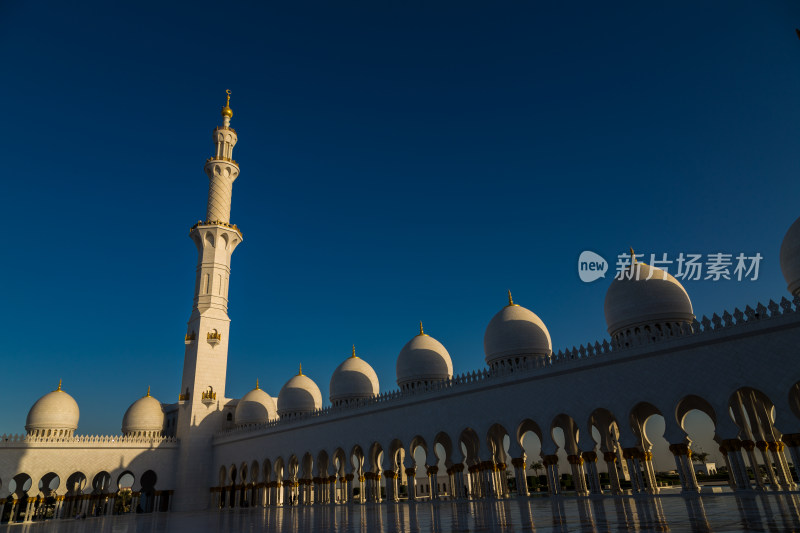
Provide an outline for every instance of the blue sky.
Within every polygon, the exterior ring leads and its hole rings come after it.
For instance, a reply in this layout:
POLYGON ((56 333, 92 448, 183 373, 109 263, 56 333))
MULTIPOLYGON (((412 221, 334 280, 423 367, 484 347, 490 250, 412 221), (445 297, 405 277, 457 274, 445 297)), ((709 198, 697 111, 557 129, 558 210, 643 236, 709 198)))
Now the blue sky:
POLYGON ((0 431, 21 432, 28 407, 61 379, 81 406, 81 433, 117 433, 126 407, 150 387, 163 402, 176 401, 194 282, 195 249, 186 233, 205 213, 207 181, 201 166, 212 153, 211 131, 218 123, 225 89, 231 89, 241 174, 235 185, 231 220, 243 228, 245 240, 233 257, 229 313, 232 319, 227 394, 239 398, 256 383, 275 396, 300 363, 326 396, 330 375, 355 343, 359 354, 376 368, 383 391, 394 388, 396 355, 423 319, 427 331, 450 349, 456 373, 483 367, 484 327, 506 301, 506 290, 545 321, 557 350, 606 337, 602 302, 611 277, 587 285, 577 278, 579 252, 590 249, 610 259, 632 247, 645 253, 762 253, 759 281, 686 281, 698 316, 787 295, 777 256, 783 233, 798 215, 800 92, 800 3, 777 2, 553 3, 296 2, 284 5, 73 5, 6 3, 0 8, 1 100, 5 102, 3 206, 7 226, 2 264, 6 410, 0 413, 0 431))

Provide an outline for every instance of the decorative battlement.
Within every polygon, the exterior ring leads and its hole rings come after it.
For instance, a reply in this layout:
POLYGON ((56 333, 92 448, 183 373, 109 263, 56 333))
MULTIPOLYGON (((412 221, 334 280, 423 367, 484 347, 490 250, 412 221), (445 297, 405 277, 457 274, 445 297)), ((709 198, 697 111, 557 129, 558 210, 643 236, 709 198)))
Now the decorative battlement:
POLYGON ((190 228, 190 232, 200 226, 210 226, 214 225, 219 226, 226 227, 233 230, 237 232, 241 235, 243 234, 236 224, 230 224, 222 221, 212 220, 208 220, 206 221, 199 221, 190 228))
POLYGON ((35 444, 76 445, 98 445, 102 447, 124 447, 132 445, 149 445, 175 444, 179 441, 175 437, 153 436, 91 435, 82 435, 70 437, 37 437, 21 434, 3 434, 0 438, 0 447, 20 447, 20 445, 35 444))
POLYGON ((511 367, 502 367, 490 370, 486 368, 457 375, 450 379, 424 384, 412 390, 397 389, 379 394, 374 397, 351 401, 347 405, 327 406, 312 412, 294 415, 260 424, 226 429, 217 432, 215 436, 220 438, 242 432, 258 431, 314 418, 332 415, 353 409, 358 409, 435 392, 444 393, 453 389, 476 385, 492 380, 527 377, 552 371, 562 371, 572 366, 602 361, 603 356, 618 355, 623 356, 628 352, 635 352, 644 347, 687 338, 689 346, 692 340, 702 341, 729 333, 745 333, 748 328, 794 314, 795 319, 800 318, 800 296, 796 296, 792 301, 783 296, 779 304, 771 299, 766 307, 759 302, 754 309, 748 305, 743 312, 736 307, 732 313, 725 311, 720 315, 714 313, 710 319, 706 316, 690 325, 668 330, 655 331, 637 328, 621 342, 604 340, 561 350, 547 358, 526 359, 511 367))
POLYGON ((206 164, 207 163, 214 161, 222 161, 229 162, 237 166, 238 167, 239 165, 237 161, 231 158, 221 156, 219 157, 211 157, 206 160, 206 164))
POLYGON ((236 130, 233 128, 229 126, 223 126, 217 126, 214 131, 222 130, 234 132, 232 133, 236 134, 236 130))

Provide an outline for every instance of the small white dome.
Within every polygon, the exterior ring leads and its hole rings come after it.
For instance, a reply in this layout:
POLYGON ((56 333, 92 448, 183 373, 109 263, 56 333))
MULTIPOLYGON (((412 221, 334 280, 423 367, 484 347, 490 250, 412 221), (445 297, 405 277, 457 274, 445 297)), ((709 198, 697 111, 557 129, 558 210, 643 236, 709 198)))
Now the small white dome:
POLYGON ((444 346, 434 338, 424 333, 420 324, 420 334, 412 338, 402 349, 397 359, 396 365, 397 385, 404 390, 414 387, 418 384, 444 380, 452 378, 453 370, 451 358, 444 346))
POLYGON ((61 390, 60 382, 58 388, 37 400, 28 413, 25 428, 28 434, 34 434, 44 436, 52 435, 54 430, 64 436, 71 436, 77 428, 79 419, 79 408, 77 402, 68 394, 61 390))
POLYGON ((277 418, 277 409, 274 399, 261 389, 257 384, 256 388, 250 391, 241 398, 238 403, 235 410, 235 423, 238 425, 262 424, 266 422, 277 418))
POLYGON ((330 386, 330 400, 332 404, 337 405, 342 402, 366 398, 371 398, 377 395, 379 391, 379 380, 373 368, 363 360, 355 355, 355 347, 353 347, 353 354, 338 366, 331 377, 330 386))
POLYGON ((550 335, 543 321, 532 311, 513 303, 509 293, 509 304, 497 313, 490 322, 485 332, 484 341, 485 360, 489 366, 503 360, 531 357, 546 357, 552 353, 552 345, 550 335))
POLYGON ((628 274, 623 279, 615 278, 610 285, 606 295, 604 306, 605 316, 609 333, 613 336, 622 331, 636 326, 655 325, 669 326, 675 324, 692 323, 695 318, 689 296, 681 284, 671 275, 665 271, 638 261, 628 269, 628 274))
POLYGON ((789 292, 795 296, 800 294, 800 218, 798 218, 790 227, 785 235, 780 248, 780 264, 783 275, 787 283, 789 292))
POLYGON ((286 383, 281 390, 278 397, 277 406, 277 412, 280 417, 284 416, 310 412, 320 409, 322 405, 322 399, 320 390, 313 380, 302 374, 302 367, 300 372, 286 383))
POLYGON ((126 435, 140 433, 161 433, 164 425, 164 415, 161 404, 158 400, 151 396, 148 389, 147 395, 135 401, 128 409, 123 417, 122 428, 122 433, 126 435))

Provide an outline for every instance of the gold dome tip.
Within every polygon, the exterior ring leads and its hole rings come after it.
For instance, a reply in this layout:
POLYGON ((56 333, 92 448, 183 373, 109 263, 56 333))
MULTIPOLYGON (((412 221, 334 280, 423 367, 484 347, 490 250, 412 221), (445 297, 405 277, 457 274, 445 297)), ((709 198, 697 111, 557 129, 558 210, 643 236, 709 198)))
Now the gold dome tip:
POLYGON ((508 306, 515 306, 518 305, 514 303, 510 289, 508 291, 508 306))
POLYGON ((302 365, 300 362, 299 367, 298 376, 302 376, 303 375, 302 370, 302 365))
POLYGON ((352 353, 351 358, 357 358, 354 344, 352 347, 352 353))
POLYGON ((146 397, 150 397, 150 391, 151 389, 149 385, 147 389, 146 397))
POLYGON ((423 325, 422 321, 420 321, 419 328, 420 333, 418 334, 421 336, 426 335, 424 332, 423 325))
POLYGON ((257 391, 260 387, 259 386, 259 381, 258 377, 256 381, 256 386, 255 388, 257 391))
POLYGON ((232 118, 233 112, 229 105, 231 92, 230 90, 226 90, 227 96, 226 105, 222 108, 221 113, 222 117, 232 118))
POLYGON ((63 390, 62 389, 62 379, 59 379, 59 381, 58 386, 56 390, 59 391, 63 390))

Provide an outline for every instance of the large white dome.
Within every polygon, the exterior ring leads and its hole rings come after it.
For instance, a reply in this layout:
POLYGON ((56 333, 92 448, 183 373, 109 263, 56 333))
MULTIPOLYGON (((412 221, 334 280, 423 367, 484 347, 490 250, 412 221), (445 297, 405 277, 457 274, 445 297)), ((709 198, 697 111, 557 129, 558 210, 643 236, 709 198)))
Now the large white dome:
POLYGON ((123 435, 134 435, 138 434, 153 435, 157 435, 162 432, 164 424, 164 415, 161 404, 158 400, 151 396, 149 389, 147 395, 135 401, 128 409, 123 417, 122 428, 123 435))
POLYGON ((300 372, 286 383, 281 390, 278 397, 277 406, 277 414, 282 417, 314 411, 321 408, 322 404, 322 398, 320 390, 313 380, 302 374, 302 367, 300 372))
POLYGON ((668 327, 685 323, 692 323, 695 318, 689 296, 683 287, 674 277, 663 270, 638 262, 628 268, 627 274, 622 280, 618 277, 613 280, 607 292, 604 305, 605 317, 609 333, 614 336, 636 326, 657 326, 668 327))
POLYGON ((434 338, 424 333, 420 324, 420 333, 411 339, 402 349, 397 359, 396 367, 397 383, 403 390, 412 389, 419 385, 448 379, 452 378, 453 370, 451 358, 444 346, 434 338))
POLYGON ((548 331, 544 323, 535 313, 514 303, 509 292, 509 304, 502 309, 492 318, 485 332, 484 341, 485 360, 490 367, 506 363, 512 364, 522 359, 530 357, 546 357, 552 353, 552 342, 548 331))
POLYGON ((783 275, 787 283, 789 292, 795 295, 800 294, 800 218, 798 218, 790 227, 785 235, 780 248, 780 264, 783 275))
POLYGON ((332 404, 337 405, 358 399, 371 398, 377 395, 379 391, 379 380, 373 368, 367 362, 355 355, 355 346, 352 355, 338 366, 331 377, 330 386, 330 400, 332 404))
POLYGON ((235 423, 238 425, 262 424, 266 422, 277 418, 277 409, 274 399, 264 391, 260 389, 257 382, 256 388, 250 391, 241 398, 238 403, 235 410, 235 423))
POLYGON ((58 388, 37 400, 28 413, 25 428, 28 434, 39 436, 71 436, 77 428, 79 419, 79 408, 77 402, 68 394, 61 389, 61 382, 58 388))

